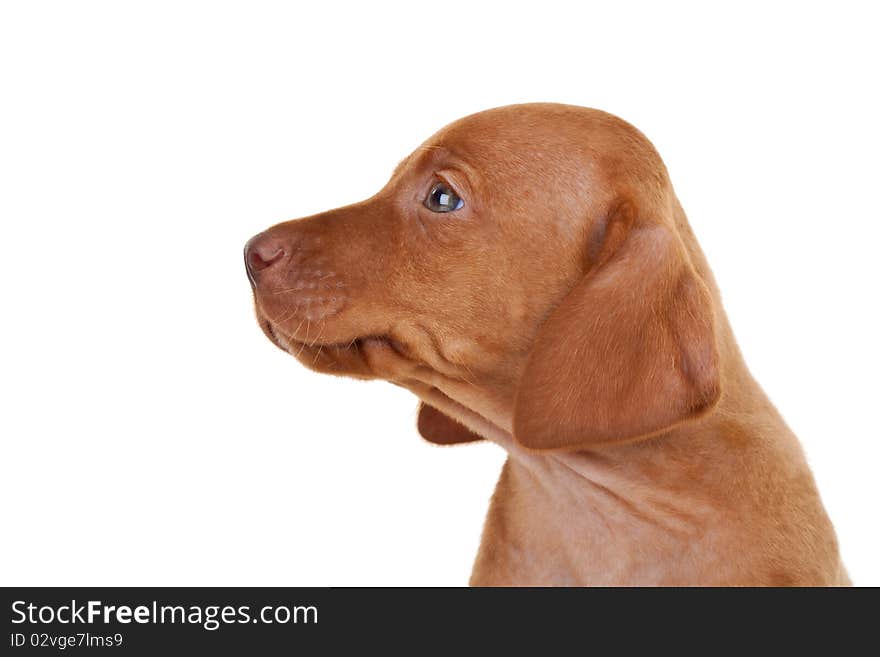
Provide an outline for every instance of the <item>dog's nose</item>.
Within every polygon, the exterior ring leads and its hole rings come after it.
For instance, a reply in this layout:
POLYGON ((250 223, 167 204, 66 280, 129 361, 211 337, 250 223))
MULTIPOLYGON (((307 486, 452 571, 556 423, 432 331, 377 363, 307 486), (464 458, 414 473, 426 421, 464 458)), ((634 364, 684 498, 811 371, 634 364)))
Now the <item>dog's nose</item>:
POLYGON ((260 233, 248 241, 244 250, 244 257, 247 270, 251 282, 255 284, 255 275, 259 272, 268 268, 282 260, 286 253, 284 245, 277 237, 267 233, 260 233))

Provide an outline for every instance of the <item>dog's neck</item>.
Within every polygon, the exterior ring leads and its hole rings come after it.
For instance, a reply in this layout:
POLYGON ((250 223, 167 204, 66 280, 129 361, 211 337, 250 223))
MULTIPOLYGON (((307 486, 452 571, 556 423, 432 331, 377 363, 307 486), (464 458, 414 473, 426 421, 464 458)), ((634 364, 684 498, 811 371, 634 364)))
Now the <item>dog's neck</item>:
POLYGON ((481 582, 480 562, 491 553, 493 576, 509 577, 509 582, 532 584, 607 585, 626 583, 675 583, 674 572, 668 572, 669 565, 705 534, 718 512, 714 500, 688 484, 680 466, 669 469, 661 482, 654 475, 663 469, 650 467, 648 460, 625 459, 621 453, 582 452, 542 456, 512 457, 506 465, 484 534, 484 545, 474 573, 473 584, 502 582, 481 582))
MULTIPOLYGON (((774 530, 749 526, 749 509, 768 502, 753 492, 760 464, 792 463, 805 465, 796 444, 769 445, 740 427, 723 427, 717 422, 706 422, 700 427, 678 430, 643 442, 591 451, 538 455, 512 449, 494 498, 472 580, 473 585, 510 583, 604 585, 634 584, 743 583, 754 581, 754 555, 739 554, 734 538, 744 532, 774 530), (779 459, 778 450, 791 451, 793 458, 779 459)), ((787 473, 765 471, 760 477, 781 478, 787 473)))
POLYGON ((466 425, 469 429, 504 448, 509 456, 495 492, 471 580, 471 584, 570 584, 593 585, 650 584, 670 585, 705 584, 840 584, 848 581, 838 557, 836 540, 798 441, 740 361, 727 369, 727 394, 708 415, 646 440, 567 452, 537 452, 524 449, 512 436, 512 414, 501 404, 461 404, 435 388, 419 390, 423 400, 466 425), (799 559, 793 555, 816 554, 823 558, 799 559))

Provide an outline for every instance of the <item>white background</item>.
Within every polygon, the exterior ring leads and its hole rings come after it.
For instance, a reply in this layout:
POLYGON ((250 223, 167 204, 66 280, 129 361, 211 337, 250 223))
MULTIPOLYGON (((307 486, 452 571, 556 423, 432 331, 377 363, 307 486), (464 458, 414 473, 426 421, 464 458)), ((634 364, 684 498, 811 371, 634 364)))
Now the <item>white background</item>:
POLYGON ((2 223, 0 583, 8 585, 454 585, 465 584, 503 452, 488 444, 443 449, 426 444, 415 433, 415 398, 389 384, 357 382, 312 374, 270 344, 256 327, 240 250, 247 238, 269 225, 363 199, 381 187, 398 161, 442 125, 479 109, 522 101, 557 101, 603 108, 633 122, 655 142, 716 274, 734 327, 752 370, 804 443, 855 583, 880 585, 878 377, 878 177, 877 22, 868 4, 738 3, 724 12, 711 3, 544 2, 536 3, 444 3, 4 2, 0 11, 0 212, 2 223))

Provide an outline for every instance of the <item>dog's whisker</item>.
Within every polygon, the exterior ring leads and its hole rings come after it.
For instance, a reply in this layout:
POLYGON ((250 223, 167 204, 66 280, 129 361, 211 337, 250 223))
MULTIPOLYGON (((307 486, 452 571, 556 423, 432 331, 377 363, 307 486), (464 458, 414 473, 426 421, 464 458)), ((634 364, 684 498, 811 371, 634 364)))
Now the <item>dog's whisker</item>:
POLYGON ((283 289, 271 292, 271 295, 277 295, 290 292, 303 291, 303 287, 300 285, 297 286, 283 289))
POLYGON ((306 321, 304 316, 297 327, 292 334, 292 335, 296 335, 304 322, 306 321))
POLYGON ((280 324, 286 321, 292 317, 296 314, 299 308, 299 304, 298 302, 292 311, 291 311, 281 319, 277 320, 276 324, 280 324))
POLYGON ((301 322, 300 322, 295 333, 298 333, 304 322, 307 324, 306 335, 307 340, 309 330, 309 326, 308 321, 311 300, 308 299, 303 313, 301 322))
POLYGON ((308 338, 310 330, 310 321, 308 318, 308 307, 306 313, 306 333, 305 340, 303 341, 299 350, 297 353, 297 357, 299 357, 307 346, 308 338))
POLYGON ((322 324, 317 336, 315 338, 310 344, 309 347, 314 347, 323 334, 324 329, 326 324, 322 324))

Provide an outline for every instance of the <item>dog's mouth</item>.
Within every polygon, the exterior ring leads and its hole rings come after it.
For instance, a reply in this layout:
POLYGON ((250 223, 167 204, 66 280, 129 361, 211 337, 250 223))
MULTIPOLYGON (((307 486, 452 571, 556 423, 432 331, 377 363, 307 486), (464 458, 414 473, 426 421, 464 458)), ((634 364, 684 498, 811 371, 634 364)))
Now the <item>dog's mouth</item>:
POLYGON ((356 337, 346 342, 321 342, 317 339, 313 341, 300 341, 288 336, 276 325, 266 319, 265 324, 265 331, 270 340, 281 349, 290 353, 295 352, 300 352, 306 349, 330 349, 344 351, 357 351, 364 340, 369 338, 356 337))
POLYGON ((400 343, 388 335, 371 335, 357 336, 345 342, 322 342, 318 339, 311 341, 298 340, 287 334, 276 324, 260 315, 259 324, 265 335, 275 346, 291 355, 308 367, 318 371, 373 378, 374 376, 365 357, 365 348, 379 344, 389 348, 402 358, 408 358, 406 348, 400 343))

